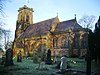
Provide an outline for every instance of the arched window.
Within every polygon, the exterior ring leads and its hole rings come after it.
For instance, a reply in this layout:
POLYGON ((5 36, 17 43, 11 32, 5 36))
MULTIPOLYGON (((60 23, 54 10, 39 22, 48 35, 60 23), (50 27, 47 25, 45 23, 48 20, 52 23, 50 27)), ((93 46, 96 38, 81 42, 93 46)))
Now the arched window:
POLYGON ((82 37, 81 46, 81 48, 86 48, 87 46, 87 40, 86 35, 85 33, 82 37))
POLYGON ((29 22, 29 15, 27 13, 26 18, 26 22, 29 22))
POLYGON ((74 48, 78 48, 79 44, 79 39, 78 34, 75 34, 74 39, 73 46, 74 48))
POLYGON ((63 37, 62 40, 62 48, 67 48, 68 46, 68 38, 67 37, 63 37))
POLYGON ((39 45, 37 50, 39 51, 37 52, 45 52, 46 50, 46 44, 41 44, 39 45))
POLYGON ((58 39, 55 37, 53 40, 53 47, 56 48, 58 47, 58 39))

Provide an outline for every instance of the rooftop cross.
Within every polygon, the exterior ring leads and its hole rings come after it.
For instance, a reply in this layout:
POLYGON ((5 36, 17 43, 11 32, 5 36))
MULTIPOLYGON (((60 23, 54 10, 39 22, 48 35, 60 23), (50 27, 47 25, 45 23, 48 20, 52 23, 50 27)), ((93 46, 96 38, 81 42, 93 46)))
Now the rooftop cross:
POLYGON ((75 21, 76 19, 76 13, 75 15, 75 21))

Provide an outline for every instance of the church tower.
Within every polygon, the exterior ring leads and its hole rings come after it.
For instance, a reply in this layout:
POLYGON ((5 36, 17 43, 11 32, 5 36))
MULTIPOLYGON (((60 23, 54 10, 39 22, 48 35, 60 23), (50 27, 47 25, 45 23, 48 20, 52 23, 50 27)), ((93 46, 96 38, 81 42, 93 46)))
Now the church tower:
POLYGON ((16 23, 16 27, 15 38, 17 38, 26 28, 28 26, 31 24, 33 24, 33 12, 34 12, 32 8, 30 8, 25 5, 23 7, 19 8, 18 13, 18 18, 16 23))

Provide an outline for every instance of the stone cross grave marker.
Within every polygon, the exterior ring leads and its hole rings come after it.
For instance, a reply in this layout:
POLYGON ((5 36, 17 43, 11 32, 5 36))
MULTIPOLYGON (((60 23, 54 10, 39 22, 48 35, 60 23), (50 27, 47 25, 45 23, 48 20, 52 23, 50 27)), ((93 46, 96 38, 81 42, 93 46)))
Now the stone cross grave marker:
POLYGON ((67 59, 64 55, 62 58, 61 56, 61 60, 60 69, 61 71, 65 71, 67 68, 67 59))

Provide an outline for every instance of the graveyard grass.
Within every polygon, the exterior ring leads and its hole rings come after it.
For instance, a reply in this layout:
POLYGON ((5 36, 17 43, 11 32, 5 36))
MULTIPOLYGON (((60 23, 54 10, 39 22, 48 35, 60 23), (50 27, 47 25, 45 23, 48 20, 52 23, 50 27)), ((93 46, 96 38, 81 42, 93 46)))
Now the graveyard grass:
MULTIPOLYGON (((28 59, 23 59, 22 62, 16 62, 16 59, 14 59, 14 66, 2 67, 4 66, 0 65, 0 75, 50 75, 54 72, 58 71, 60 69, 56 69, 55 67, 57 64, 50 65, 46 65, 46 68, 47 66, 48 70, 39 70, 35 69, 37 68, 39 64, 34 64, 32 60, 28 59)), ((68 61, 72 69, 83 70, 85 71, 86 69, 86 61, 85 63, 84 59, 72 58, 68 58, 68 61), (74 60, 76 63, 73 63, 74 60)), ((94 70, 94 66, 95 66, 93 62, 92 64, 92 70, 94 70)))

